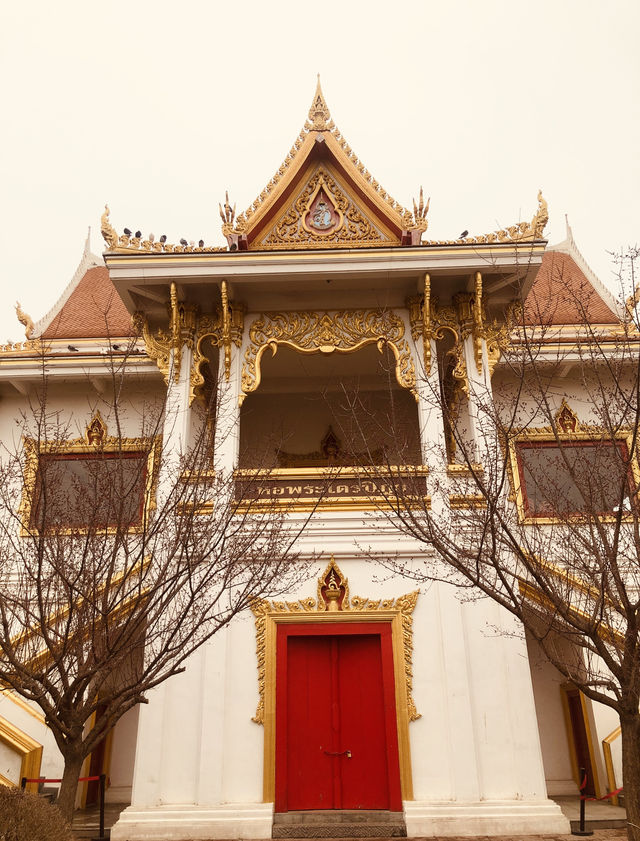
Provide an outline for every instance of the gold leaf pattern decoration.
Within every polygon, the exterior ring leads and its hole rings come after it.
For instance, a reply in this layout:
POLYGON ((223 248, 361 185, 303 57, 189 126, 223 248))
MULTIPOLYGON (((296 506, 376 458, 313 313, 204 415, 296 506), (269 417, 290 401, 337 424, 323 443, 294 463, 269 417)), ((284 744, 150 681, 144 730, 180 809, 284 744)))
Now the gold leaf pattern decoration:
POLYGON ((361 247, 397 244, 397 240, 386 238, 381 232, 363 213, 326 170, 319 168, 314 174, 293 204, 276 223, 274 227, 262 240, 262 246, 270 249, 287 248, 300 244, 307 248, 324 248, 329 244, 351 246, 357 245, 361 247), (327 233, 312 231, 304 222, 305 215, 308 211, 310 202, 320 186, 325 189, 331 201, 341 217, 341 224, 327 233))
POLYGON ((243 364, 240 402, 259 387, 261 380, 261 357, 268 348, 275 354, 280 344, 302 353, 350 353, 375 343, 381 353, 388 346, 394 354, 396 379, 400 386, 411 391, 417 399, 415 368, 410 349, 405 337, 405 328, 403 320, 391 310, 375 309, 371 310, 351 310, 323 313, 307 311, 263 314, 253 321, 249 330, 250 345, 246 350, 243 364))

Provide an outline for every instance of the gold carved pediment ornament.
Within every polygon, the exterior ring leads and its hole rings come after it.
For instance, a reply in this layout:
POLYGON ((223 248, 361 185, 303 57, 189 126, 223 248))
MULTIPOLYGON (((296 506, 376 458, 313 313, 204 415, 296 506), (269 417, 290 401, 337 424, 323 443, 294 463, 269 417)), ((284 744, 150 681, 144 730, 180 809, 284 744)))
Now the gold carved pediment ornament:
POLYGON ((396 380, 401 387, 410 390, 417 400, 415 368, 409 345, 405 337, 405 327, 402 318, 390 310, 375 309, 371 310, 348 310, 322 313, 306 311, 282 313, 264 313, 252 322, 249 331, 250 344, 246 350, 242 372, 240 403, 251 393, 257 390, 261 381, 261 359, 267 348, 275 355, 280 344, 301 353, 312 354, 350 353, 374 343, 381 352, 388 346, 394 354, 396 380))
POLYGON ((312 176, 299 196, 277 221, 274 226, 261 240, 262 246, 271 250, 297 248, 325 248, 330 245, 361 246, 377 246, 397 244, 397 238, 379 229, 326 169, 320 167, 312 176))
POLYGON ((268 683, 274 680, 273 670, 275 666, 267 637, 274 642, 268 626, 279 620, 322 621, 323 617, 328 621, 345 620, 362 621, 365 616, 370 621, 377 619, 395 621, 397 631, 394 642, 394 655, 399 661, 396 665, 403 676, 403 694, 406 698, 406 714, 409 722, 421 718, 412 696, 413 676, 412 668, 413 636, 412 615, 420 592, 416 591, 394 598, 374 600, 357 596, 350 596, 348 579, 344 576, 332 556, 326 568, 318 580, 316 598, 308 597, 293 601, 271 601, 263 599, 254 600, 252 610, 255 617, 259 699, 256 713, 252 720, 259 724, 265 724, 265 695, 268 683), (272 662, 268 662, 268 654, 272 662))

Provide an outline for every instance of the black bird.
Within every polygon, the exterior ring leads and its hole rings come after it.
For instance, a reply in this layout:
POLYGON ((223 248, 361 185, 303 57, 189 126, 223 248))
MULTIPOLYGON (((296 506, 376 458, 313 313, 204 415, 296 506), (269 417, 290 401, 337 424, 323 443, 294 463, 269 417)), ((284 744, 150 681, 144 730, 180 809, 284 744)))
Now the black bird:
POLYGON ((205 247, 204 246, 204 240, 200 239, 198 243, 198 246, 201 248, 205 247))
POLYGON ((164 233, 160 238, 160 242, 164 244, 166 242, 167 238, 167 237, 164 233))
POLYGON ((120 350, 121 346, 120 344, 113 344, 111 345, 112 349, 117 351, 120 350))
POLYGON ((136 238, 140 238, 141 236, 141 231, 136 231, 135 236, 136 238))
POLYGON ((186 239, 182 238, 180 239, 180 243, 182 246, 186 246, 188 245, 188 241, 186 239))
POLYGON ((467 237, 469 232, 467 231, 469 230, 465 230, 460 234, 459 239, 463 239, 467 237))
POLYGON ((78 352, 79 349, 76 347, 72 345, 68 345, 68 350, 71 352, 78 352))
POLYGON ((131 230, 126 227, 124 229, 124 234, 127 236, 131 236, 131 230))

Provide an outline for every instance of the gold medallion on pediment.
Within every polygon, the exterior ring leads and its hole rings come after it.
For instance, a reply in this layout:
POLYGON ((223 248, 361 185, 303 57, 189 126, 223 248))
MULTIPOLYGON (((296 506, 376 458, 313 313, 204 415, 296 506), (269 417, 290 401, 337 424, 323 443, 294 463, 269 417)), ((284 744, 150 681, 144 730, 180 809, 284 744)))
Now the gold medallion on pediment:
POLYGON ((328 169, 318 168, 307 181, 304 188, 262 239, 262 247, 270 249, 303 247, 308 248, 324 248, 334 246, 366 247, 396 244, 396 238, 373 222, 368 215, 341 186, 328 169))

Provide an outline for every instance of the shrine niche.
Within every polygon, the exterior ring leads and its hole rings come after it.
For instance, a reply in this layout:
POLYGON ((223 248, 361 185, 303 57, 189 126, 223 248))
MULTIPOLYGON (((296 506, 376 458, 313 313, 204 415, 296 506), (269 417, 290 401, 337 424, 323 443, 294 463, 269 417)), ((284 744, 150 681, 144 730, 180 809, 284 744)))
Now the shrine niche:
POLYGON ((307 453, 293 453, 278 449, 276 453, 278 467, 285 468, 324 467, 341 466, 351 464, 384 464, 384 449, 380 448, 370 451, 354 453, 344 449, 341 441, 330 425, 320 444, 320 449, 307 453))

